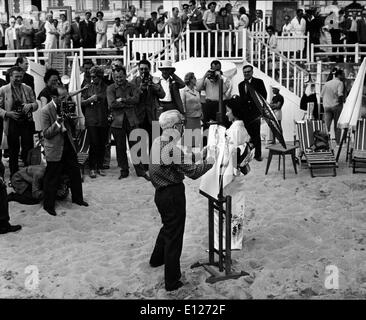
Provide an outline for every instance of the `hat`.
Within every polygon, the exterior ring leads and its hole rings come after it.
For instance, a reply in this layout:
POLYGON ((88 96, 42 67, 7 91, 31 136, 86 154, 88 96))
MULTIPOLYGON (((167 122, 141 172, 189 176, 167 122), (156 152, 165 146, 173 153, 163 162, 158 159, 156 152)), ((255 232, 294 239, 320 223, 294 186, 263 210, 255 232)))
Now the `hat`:
POLYGON ((160 127, 164 130, 170 128, 172 128, 175 124, 180 123, 183 119, 183 117, 181 113, 177 110, 170 110, 163 112, 159 117, 159 123, 160 127))
POLYGON ((254 69, 253 65, 252 65, 247 62, 245 62, 242 69, 246 68, 247 67, 252 67, 250 68, 254 69))
POLYGON ((275 89, 280 90, 281 89, 279 85, 272 85, 272 89, 275 89))
POLYGON ((170 69, 177 70, 175 69, 177 68, 173 67, 172 62, 171 60, 165 60, 167 61, 163 61, 161 65, 158 69, 160 70, 165 69, 170 69))

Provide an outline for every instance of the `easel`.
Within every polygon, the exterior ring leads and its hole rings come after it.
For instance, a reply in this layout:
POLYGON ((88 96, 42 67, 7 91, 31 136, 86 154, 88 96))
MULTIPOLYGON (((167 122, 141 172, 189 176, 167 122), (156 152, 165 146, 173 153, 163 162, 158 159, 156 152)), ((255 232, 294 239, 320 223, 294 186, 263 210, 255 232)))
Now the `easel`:
MULTIPOLYGON (((202 267, 212 275, 206 279, 206 283, 214 283, 220 281, 231 279, 236 279, 242 276, 248 275, 250 274, 244 271, 237 272, 233 272, 232 268, 231 251, 231 210, 232 208, 231 203, 232 199, 231 196, 223 196, 222 176, 221 175, 219 192, 217 200, 201 190, 200 193, 208 199, 208 211, 209 253, 209 261, 203 263, 197 262, 190 267, 193 268, 202 267), (215 210, 217 210, 219 215, 219 250, 215 249, 214 242, 214 218, 215 210), (223 250, 223 221, 225 217, 225 250, 223 250), (215 263, 215 253, 218 254, 219 260, 215 263), (216 271, 213 267, 217 267, 219 268, 219 272, 216 271), (218 273, 225 271, 225 274, 218 273)), ((220 77, 219 94, 220 99, 219 102, 219 111, 216 116, 217 123, 223 123, 223 81, 220 77)))

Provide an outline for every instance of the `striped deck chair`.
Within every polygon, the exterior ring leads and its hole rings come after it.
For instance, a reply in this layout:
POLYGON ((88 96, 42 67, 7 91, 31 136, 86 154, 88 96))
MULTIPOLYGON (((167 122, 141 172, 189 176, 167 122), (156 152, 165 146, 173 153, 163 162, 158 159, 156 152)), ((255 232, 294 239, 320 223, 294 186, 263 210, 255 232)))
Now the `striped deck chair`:
POLYGON ((77 157, 79 165, 81 172, 82 181, 84 181, 84 172, 86 161, 88 160, 90 143, 88 134, 87 129, 81 131, 78 135, 76 139, 77 157))
POLYGON ((351 151, 351 156, 353 171, 353 173, 356 173, 356 168, 366 168, 366 119, 358 119, 356 127, 354 145, 351 151))
POLYGON ((333 176, 336 176, 337 163, 330 143, 330 149, 327 151, 314 151, 311 147, 314 142, 314 137, 313 135, 315 130, 319 130, 323 132, 327 132, 326 127, 324 121, 320 120, 305 120, 296 122, 299 137, 300 149, 300 157, 305 156, 306 161, 307 165, 310 170, 311 177, 314 177, 314 170, 327 169, 331 168, 333 172, 333 176))

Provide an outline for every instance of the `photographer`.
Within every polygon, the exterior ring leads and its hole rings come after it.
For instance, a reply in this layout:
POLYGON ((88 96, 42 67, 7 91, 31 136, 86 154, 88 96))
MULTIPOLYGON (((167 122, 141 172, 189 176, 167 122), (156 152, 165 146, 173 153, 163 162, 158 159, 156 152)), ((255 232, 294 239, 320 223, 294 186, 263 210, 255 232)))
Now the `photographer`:
POLYGON ((38 109, 38 105, 33 90, 22 82, 24 73, 21 67, 16 66, 11 68, 9 72, 10 78, 10 83, 0 88, 0 115, 4 120, 4 133, 7 137, 9 153, 9 161, 10 177, 19 170, 18 159, 19 152, 21 144, 21 157, 25 166, 27 166, 27 155, 29 150, 33 148, 33 143, 34 123, 32 113, 38 109))
POLYGON ((108 130, 108 108, 106 92, 107 90, 107 86, 103 81, 104 71, 99 66, 95 66, 90 69, 91 85, 82 93, 81 104, 85 111, 85 123, 88 133, 90 141, 89 158, 90 177, 95 178, 97 177, 96 173, 102 176, 106 175, 103 170, 103 163, 108 130))
MULTIPOLYGON (((202 105, 203 117, 203 126, 204 130, 208 128, 208 121, 216 121, 216 115, 219 110, 219 88, 220 78, 223 77, 223 101, 227 100, 231 98, 231 94, 232 86, 230 80, 224 78, 222 74, 220 61, 215 60, 211 62, 211 69, 206 72, 203 78, 197 84, 197 91, 202 92, 200 91, 204 90, 206 94, 206 102, 202 105)), ((230 124, 226 116, 224 114, 224 125, 228 128, 230 124)), ((204 145, 206 145, 205 140, 204 138, 204 145)))
POLYGON ((43 208, 51 215, 56 216, 55 205, 58 184, 62 171, 66 172, 70 179, 70 187, 72 195, 72 202, 82 206, 88 206, 88 203, 83 200, 82 183, 77 158, 76 150, 70 128, 71 124, 69 110, 64 110, 68 94, 66 88, 62 87, 57 87, 57 96, 52 96, 52 101, 45 106, 42 110, 42 125, 44 140, 45 153, 47 164, 44 180, 44 199, 43 208))
POLYGON ((140 75, 135 78, 130 82, 140 89, 140 96, 138 105, 136 110, 136 114, 138 118, 139 122, 139 127, 147 131, 149 135, 149 149, 151 149, 152 141, 152 121, 158 121, 158 116, 160 104, 159 103, 159 99, 165 97, 165 93, 159 81, 158 83, 153 83, 153 78, 150 73, 151 65, 149 61, 145 60, 141 60, 138 65, 139 69, 140 75))

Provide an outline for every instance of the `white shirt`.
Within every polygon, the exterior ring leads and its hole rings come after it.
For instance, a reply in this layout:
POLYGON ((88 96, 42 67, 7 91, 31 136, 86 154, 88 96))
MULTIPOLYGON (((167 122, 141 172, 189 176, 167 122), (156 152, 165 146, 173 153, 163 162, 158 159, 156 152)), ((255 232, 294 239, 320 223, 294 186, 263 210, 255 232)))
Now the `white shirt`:
POLYGON ((299 22, 297 17, 295 16, 292 20, 291 22, 292 30, 295 34, 296 35, 305 35, 306 27, 306 22, 304 18, 301 18, 300 23, 299 22))
POLYGON ((162 99, 160 99, 160 101, 165 102, 172 102, 172 99, 170 89, 170 83, 169 79, 167 80, 165 80, 162 76, 160 79, 161 85, 165 93, 165 97, 162 99))

